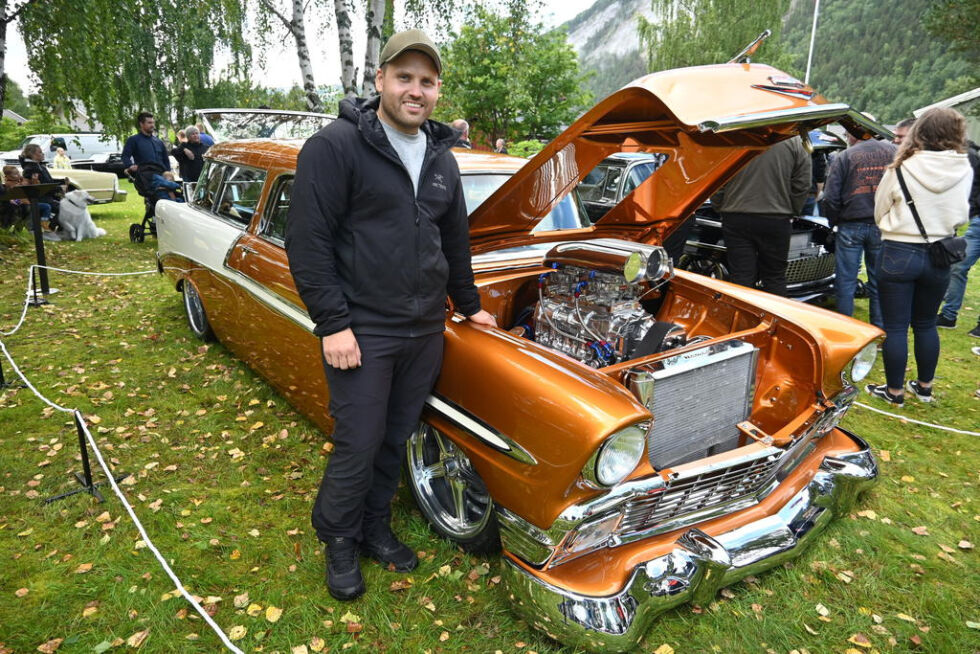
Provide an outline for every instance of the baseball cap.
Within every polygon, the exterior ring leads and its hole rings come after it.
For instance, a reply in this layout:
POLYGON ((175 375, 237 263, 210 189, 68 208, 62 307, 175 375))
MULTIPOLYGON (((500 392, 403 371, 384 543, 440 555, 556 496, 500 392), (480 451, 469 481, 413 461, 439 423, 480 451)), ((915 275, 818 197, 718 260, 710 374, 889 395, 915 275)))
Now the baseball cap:
POLYGON ((380 53, 379 66, 383 65, 408 50, 418 50, 429 56, 434 62, 437 71, 441 76, 442 66, 439 51, 435 45, 423 31, 418 29, 410 29, 392 35, 380 53))

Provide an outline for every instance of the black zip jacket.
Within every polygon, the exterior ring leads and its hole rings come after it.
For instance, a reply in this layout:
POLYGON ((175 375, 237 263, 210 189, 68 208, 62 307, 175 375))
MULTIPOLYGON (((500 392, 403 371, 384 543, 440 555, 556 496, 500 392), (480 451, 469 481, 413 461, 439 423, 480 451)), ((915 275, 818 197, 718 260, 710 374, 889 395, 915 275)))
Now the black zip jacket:
POLYGON ((444 124, 428 120, 421 128, 428 139, 416 196, 409 173, 390 144, 376 113, 380 99, 359 99, 341 101, 339 118, 310 138, 299 154, 286 228, 286 250, 296 287, 315 325, 315 335, 326 336, 351 327, 357 335, 420 336, 443 331, 447 292, 460 312, 469 317, 481 309, 471 267, 468 222, 457 162, 450 151, 459 133, 444 124))

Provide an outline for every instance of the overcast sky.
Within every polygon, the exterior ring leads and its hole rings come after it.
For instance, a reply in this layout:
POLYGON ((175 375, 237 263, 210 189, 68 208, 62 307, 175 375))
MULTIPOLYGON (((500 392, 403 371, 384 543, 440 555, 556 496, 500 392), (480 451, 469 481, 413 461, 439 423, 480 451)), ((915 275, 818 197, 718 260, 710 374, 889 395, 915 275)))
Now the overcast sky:
MULTIPOLYGON (((268 87, 289 87, 300 82, 299 68, 292 39, 283 30, 273 34, 269 41, 284 44, 281 48, 271 47, 266 54, 264 66, 257 61, 253 62, 252 73, 253 81, 268 87)), ((307 26, 315 79, 318 84, 339 83, 340 67, 335 32, 311 20, 307 26), (323 36, 319 36, 318 31, 329 30, 323 36)), ((8 31, 8 48, 6 61, 7 75, 29 93, 35 89, 29 77, 25 47, 18 30, 8 31)), ((570 19, 593 4, 596 0, 542 0, 541 20, 547 26, 558 25, 570 19)), ((361 39, 355 39, 355 61, 363 55, 363 27, 359 32, 361 39)), ((219 57, 219 63, 227 61, 227 57, 219 57)), ((105 60, 111 63, 111 56, 105 60)))

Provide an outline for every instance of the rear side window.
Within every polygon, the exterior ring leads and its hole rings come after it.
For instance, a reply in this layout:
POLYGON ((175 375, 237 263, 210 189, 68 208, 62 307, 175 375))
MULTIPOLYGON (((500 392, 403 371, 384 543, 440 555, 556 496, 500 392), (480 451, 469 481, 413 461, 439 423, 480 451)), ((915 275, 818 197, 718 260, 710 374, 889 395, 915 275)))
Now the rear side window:
POLYGON ((207 210, 211 210, 215 208, 215 200, 217 199, 222 179, 226 166, 209 160, 205 164, 196 186, 193 200, 193 204, 207 210))
POLYGON ((284 243, 286 224, 293 182, 293 176, 281 176, 278 181, 276 187, 271 196, 265 211, 265 215, 262 227, 260 231, 261 235, 280 243, 284 243))
POLYGON ((224 183, 220 198, 215 209, 218 214, 239 224, 246 225, 250 223, 260 198, 265 179, 265 172, 248 168, 230 167, 224 179, 224 183))

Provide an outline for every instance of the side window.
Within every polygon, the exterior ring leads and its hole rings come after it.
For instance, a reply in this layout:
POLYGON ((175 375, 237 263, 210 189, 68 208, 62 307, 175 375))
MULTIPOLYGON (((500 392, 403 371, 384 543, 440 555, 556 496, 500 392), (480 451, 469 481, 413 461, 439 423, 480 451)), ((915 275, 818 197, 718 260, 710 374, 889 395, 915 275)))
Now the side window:
POLYGON ((272 240, 279 242, 284 242, 287 216, 289 207, 293 180, 293 176, 280 177, 267 205, 265 210, 265 214, 260 234, 272 240))
POLYGON ((610 167, 610 168, 603 183, 602 200, 610 202, 617 202, 617 192, 620 180, 623 172, 623 167, 610 167))
POLYGON ((249 224, 253 216, 261 195, 262 188, 265 180, 265 172, 246 168, 230 167, 229 173, 225 176, 222 194, 216 208, 218 214, 235 222, 245 225, 249 224))
POLYGON ((215 208, 215 199, 217 198, 224 171, 227 166, 210 161, 206 161, 197 183, 193 200, 193 204, 207 210, 211 210, 215 208))

